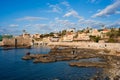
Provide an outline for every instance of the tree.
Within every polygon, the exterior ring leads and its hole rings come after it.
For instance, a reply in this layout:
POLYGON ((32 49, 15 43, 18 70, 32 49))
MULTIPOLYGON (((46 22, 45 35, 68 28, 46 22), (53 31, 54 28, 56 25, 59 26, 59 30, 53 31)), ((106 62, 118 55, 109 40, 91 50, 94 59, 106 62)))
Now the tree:
POLYGON ((113 43, 117 42, 116 41, 114 38, 110 38, 109 37, 108 42, 113 43))
POLYGON ((52 32, 48 34, 50 35, 48 36, 54 36, 54 33, 52 32))
POLYGON ((120 36, 120 27, 118 30, 118 36, 120 36))
POLYGON ((73 37, 76 38, 78 37, 78 33, 75 33, 77 34, 73 37))
POLYGON ((27 33, 26 30, 22 30, 23 33, 27 33))
POLYGON ((113 27, 110 32, 107 33, 107 36, 109 36, 108 42, 117 42, 117 39, 120 35, 120 28, 117 30, 116 31, 113 27))
POLYGON ((63 30, 61 34, 62 36, 66 34, 66 30, 63 30))
POLYGON ((77 32, 79 33, 83 33, 83 30, 78 30, 77 32))
POLYGON ((119 31, 116 31, 113 27, 110 32, 107 33, 107 36, 109 36, 109 38, 117 38, 119 35, 119 31))
POLYGON ((0 36, 0 41, 2 41, 2 37, 3 38, 1 34, 0 36))
POLYGON ((2 38, 12 38, 14 36, 12 35, 3 35, 2 38))
POLYGON ((99 36, 95 37, 97 36, 89 36, 91 41, 98 42, 99 42, 100 38, 99 36))

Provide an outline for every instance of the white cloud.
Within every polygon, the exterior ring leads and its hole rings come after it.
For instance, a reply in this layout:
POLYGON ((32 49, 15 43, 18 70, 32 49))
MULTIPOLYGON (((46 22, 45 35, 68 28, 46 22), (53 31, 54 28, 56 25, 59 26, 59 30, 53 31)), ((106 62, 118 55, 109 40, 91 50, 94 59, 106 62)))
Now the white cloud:
POLYGON ((78 21, 78 25, 80 25, 82 27, 86 28, 87 27, 96 28, 100 28, 101 26, 102 25, 106 23, 98 21, 97 21, 89 19, 82 19, 84 20, 80 20, 78 21))
POLYGON ((60 3, 64 5, 66 5, 64 6, 70 7, 70 5, 67 1, 64 1, 60 3))
POLYGON ((66 13, 63 17, 68 17, 72 16, 77 18, 82 19, 81 15, 80 17, 79 14, 74 10, 70 10, 70 11, 66 13))
POLYGON ((78 16, 78 13, 76 11, 72 10, 68 12, 63 16, 65 17, 75 16, 73 17, 78 16))
POLYGON ((44 33, 48 31, 49 32, 51 32, 51 30, 50 30, 48 25, 46 24, 39 23, 37 24, 28 24, 24 25, 24 29, 27 30, 29 30, 29 32, 34 33, 44 33))
POLYGON ((116 21, 111 23, 112 24, 108 24, 108 27, 116 27, 120 28, 120 19, 116 21))
POLYGON ((23 27, 27 27, 38 28, 46 27, 48 25, 46 24, 28 24, 23 27))
POLYGON ((53 31, 57 31, 57 32, 65 29, 74 28, 76 27, 76 24, 75 23, 68 20, 61 19, 57 18, 55 18, 53 22, 52 20, 49 24, 49 28, 53 31))
POLYGON ((41 20, 47 20, 49 18, 38 17, 26 16, 26 17, 15 19, 18 21, 28 21, 41 20))
POLYGON ((33 27, 39 27, 37 28, 47 27, 47 24, 34 24, 33 27))
POLYGON ((52 10, 47 11, 50 12, 61 13, 62 11, 62 10, 59 6, 58 4, 54 5, 52 5, 48 3, 49 6, 52 10))
POLYGON ((32 25, 33 24, 28 24, 23 27, 31 27, 32 25))
POLYGON ((116 14, 120 14, 120 11, 116 11, 116 14))
POLYGON ((114 3, 108 6, 104 9, 97 13, 92 16, 92 17, 96 17, 109 16, 113 14, 118 14, 119 13, 120 15, 120 12, 118 12, 118 9, 120 9, 120 0, 116 0, 114 3))
POLYGON ((20 25, 16 24, 11 24, 8 26, 13 27, 18 27, 20 25))
POLYGON ((68 20, 58 19, 60 18, 54 18, 56 19, 49 24, 51 28, 51 30, 56 31, 60 31, 66 29, 72 28, 81 29, 88 27, 95 28, 101 28, 101 25, 104 25, 106 23, 102 22, 89 19, 86 19, 82 18, 84 19, 79 19, 79 21, 77 22, 72 22, 68 20))

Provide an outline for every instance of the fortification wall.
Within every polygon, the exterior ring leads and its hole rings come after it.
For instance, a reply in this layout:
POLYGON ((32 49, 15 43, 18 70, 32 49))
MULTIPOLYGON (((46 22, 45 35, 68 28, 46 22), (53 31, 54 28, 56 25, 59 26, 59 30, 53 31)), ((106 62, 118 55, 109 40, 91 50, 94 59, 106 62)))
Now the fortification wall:
POLYGON ((15 39, 13 38, 9 39, 7 38, 3 38, 3 42, 2 40, 4 46, 10 46, 8 45, 15 46, 15 39))
POLYGON ((32 39, 28 38, 17 38, 17 45, 19 46, 23 45, 23 46, 27 45, 31 45, 32 39))
POLYGON ((2 40, 1 42, 0 40, 0 46, 4 45, 3 44, 2 40))
POLYGON ((66 46, 70 46, 82 48, 86 48, 97 49, 102 49, 115 50, 119 52, 120 52, 120 43, 101 43, 87 42, 51 42, 47 45, 53 45, 66 46))
MULTIPOLYGON (((16 38, 17 42, 17 46, 30 46, 32 42, 32 39, 28 38, 24 38, 20 37, 18 38, 16 38)), ((15 46, 15 42, 15 38, 9 38, 11 39, 5 38, 4 38, 2 42, 4 46, 15 46)))

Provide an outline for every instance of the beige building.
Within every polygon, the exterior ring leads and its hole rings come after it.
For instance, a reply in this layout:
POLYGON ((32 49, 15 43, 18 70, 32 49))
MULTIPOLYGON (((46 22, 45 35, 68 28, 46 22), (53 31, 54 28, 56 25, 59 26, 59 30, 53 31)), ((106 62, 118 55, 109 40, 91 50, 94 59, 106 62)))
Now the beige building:
POLYGON ((45 39, 44 37, 42 41, 45 42, 50 42, 50 38, 49 37, 45 37, 45 39))
POLYGON ((88 35, 95 36, 101 36, 101 31, 100 33, 97 29, 93 29, 93 31, 92 29, 88 35))
POLYGON ((74 41, 82 41, 83 42, 90 41, 90 39, 89 35, 86 34, 88 33, 78 33, 77 37, 74 38, 74 41))
POLYGON ((40 38, 40 34, 36 33, 38 34, 35 34, 31 37, 35 38, 39 38, 38 39, 40 38))
POLYGON ((81 33, 80 35, 79 33, 77 39, 80 40, 90 40, 89 35, 86 34, 88 33, 81 33))
POLYGON ((27 33, 25 33, 21 36, 23 36, 23 38, 31 38, 31 35, 27 33))
POLYGON ((109 38, 107 35, 108 32, 110 32, 110 29, 103 29, 101 32, 101 38, 109 38))
POLYGON ((63 40, 61 41, 73 41, 73 39, 76 34, 75 32, 68 32, 70 31, 66 32, 66 34, 67 35, 63 36, 63 40))

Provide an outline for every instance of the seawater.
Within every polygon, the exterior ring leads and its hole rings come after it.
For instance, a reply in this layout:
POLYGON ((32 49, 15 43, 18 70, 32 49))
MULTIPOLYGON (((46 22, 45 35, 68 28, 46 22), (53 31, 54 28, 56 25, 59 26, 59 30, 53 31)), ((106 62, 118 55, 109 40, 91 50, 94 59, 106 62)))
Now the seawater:
POLYGON ((31 49, 16 49, 6 50, 2 50, 2 48, 0 48, 0 80, 88 80, 97 74, 97 72, 101 72, 102 70, 101 68, 89 67, 91 68, 79 67, 71 67, 68 65, 69 61, 63 61, 51 63, 39 63, 35 64, 31 61, 33 60, 27 60, 27 61, 20 59, 28 52, 30 52, 34 54, 40 54, 38 53, 47 54, 50 50, 51 49, 44 47, 34 47, 31 49))

